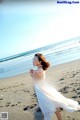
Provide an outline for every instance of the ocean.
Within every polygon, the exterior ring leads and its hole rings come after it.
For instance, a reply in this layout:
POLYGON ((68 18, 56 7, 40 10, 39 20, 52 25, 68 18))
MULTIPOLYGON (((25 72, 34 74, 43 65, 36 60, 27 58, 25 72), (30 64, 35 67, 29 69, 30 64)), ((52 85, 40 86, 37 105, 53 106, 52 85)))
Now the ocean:
POLYGON ((35 53, 39 53, 38 52, 43 54, 46 58, 48 62, 49 61, 51 65, 51 66, 55 66, 61 64, 75 60, 80 59, 80 37, 76 37, 78 38, 75 38, 61 42, 53 44, 46 46, 36 49, 22 53, 12 56, 10 56, 6 58, 0 59, 0 78, 4 78, 9 77, 20 74, 27 72, 30 72, 28 71, 32 68, 35 69, 37 68, 33 66, 32 62, 32 58, 33 58, 35 53))

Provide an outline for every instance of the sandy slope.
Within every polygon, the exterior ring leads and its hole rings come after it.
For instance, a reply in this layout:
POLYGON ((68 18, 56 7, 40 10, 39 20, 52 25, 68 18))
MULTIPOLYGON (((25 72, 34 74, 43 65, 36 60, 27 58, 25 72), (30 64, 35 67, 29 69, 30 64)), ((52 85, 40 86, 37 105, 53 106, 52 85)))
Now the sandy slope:
MULTIPOLYGON (((34 90, 33 81, 29 73, 25 73, 23 74, 12 77, 4 79, 0 79, 0 112, 8 112, 9 116, 9 120, 43 120, 43 115, 39 108, 37 110, 38 104, 35 92, 34 90), (26 110, 23 109, 27 108, 26 109, 26 110)), ((46 72, 46 77, 48 81, 49 85, 50 84, 58 90, 65 96, 71 98, 75 100, 80 101, 80 60, 75 60, 77 61, 74 61, 67 63, 55 66, 56 67, 50 67, 46 72)), ((80 113, 79 111, 77 112, 70 113, 64 110, 60 113, 62 113, 63 120, 80 120, 80 113)), ((54 113, 53 118, 54 120, 58 120, 57 119, 54 113)))

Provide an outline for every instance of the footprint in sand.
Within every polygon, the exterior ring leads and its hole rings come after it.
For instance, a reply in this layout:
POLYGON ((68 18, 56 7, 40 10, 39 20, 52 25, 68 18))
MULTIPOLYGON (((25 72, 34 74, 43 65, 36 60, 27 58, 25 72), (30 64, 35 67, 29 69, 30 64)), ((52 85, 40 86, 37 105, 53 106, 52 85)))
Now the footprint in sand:
POLYGON ((72 98, 78 98, 78 96, 72 96, 72 98))
POLYGON ((66 93, 68 93, 68 88, 70 87, 67 86, 63 87, 63 88, 59 90, 59 92, 66 93))
POLYGON ((19 85, 26 85, 22 83, 22 84, 19 85))
POLYGON ((0 89, 0 90, 4 90, 2 89, 0 89))
POLYGON ((22 103, 20 102, 18 102, 14 104, 11 104, 10 102, 6 104, 6 107, 10 106, 13 107, 18 105, 22 103))
POLYGON ((34 93, 33 96, 36 97, 36 93, 34 93))
POLYGON ((80 90, 80 87, 78 87, 77 90, 80 90))
POLYGON ((77 102, 80 104, 80 101, 77 102))
POLYGON ((11 102, 7 102, 9 103, 6 103, 5 107, 9 107, 9 106, 13 107, 17 105, 22 102, 18 102, 18 104, 17 103, 11 104, 11 102))
POLYGON ((5 106, 6 107, 10 106, 11 102, 7 102, 5 106))
POLYGON ((0 106, 2 108, 4 106, 0 106))
POLYGON ((60 81, 64 80, 64 78, 61 78, 60 81))
POLYGON ((1 88, 0 90, 3 90, 7 88, 5 88, 1 88))
POLYGON ((77 86, 79 85, 74 85, 77 86))
POLYGON ((12 93, 14 93, 18 92, 18 90, 17 90, 12 93))
POLYGON ((80 92, 77 92, 77 94, 80 94, 80 92))
POLYGON ((63 91, 64 94, 68 93, 68 91, 63 91))
POLYGON ((9 104, 6 104, 5 107, 9 107, 9 104))
POLYGON ((21 102, 18 102, 19 105, 21 102))
POLYGON ((0 98, 0 100, 3 100, 3 98, 0 98))
POLYGON ((70 116, 66 116, 69 118, 70 118, 70 116))
POLYGON ((8 92, 6 90, 3 92, 8 92))
POLYGON ((12 104, 11 106, 13 107, 17 105, 18 104, 12 104))
POLYGON ((71 92, 75 91, 76 92, 77 92, 75 88, 73 88, 71 92))
POLYGON ((34 100, 35 98, 36 97, 31 98, 34 100))
POLYGON ((76 83, 72 83, 69 85, 74 85, 76 83))
POLYGON ((22 109, 25 110, 23 111, 34 109, 35 108, 37 104, 33 104, 33 105, 28 106, 22 109))
POLYGON ((22 89, 23 92, 28 92, 29 94, 30 91, 26 89, 22 89))

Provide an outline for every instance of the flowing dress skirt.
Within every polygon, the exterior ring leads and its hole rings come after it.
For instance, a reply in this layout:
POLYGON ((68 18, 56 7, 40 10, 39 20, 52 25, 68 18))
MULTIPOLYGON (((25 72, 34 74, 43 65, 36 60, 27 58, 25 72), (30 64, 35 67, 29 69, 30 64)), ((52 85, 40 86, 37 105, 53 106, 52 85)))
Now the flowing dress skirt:
POLYGON ((80 110, 80 106, 78 102, 72 99, 70 99, 64 96, 58 91, 53 87, 51 86, 46 82, 44 81, 46 80, 40 80, 39 82, 35 82, 34 86, 38 101, 40 107, 44 115, 44 120, 51 120, 51 117, 59 107, 64 109, 68 111, 69 112, 77 111, 80 110))

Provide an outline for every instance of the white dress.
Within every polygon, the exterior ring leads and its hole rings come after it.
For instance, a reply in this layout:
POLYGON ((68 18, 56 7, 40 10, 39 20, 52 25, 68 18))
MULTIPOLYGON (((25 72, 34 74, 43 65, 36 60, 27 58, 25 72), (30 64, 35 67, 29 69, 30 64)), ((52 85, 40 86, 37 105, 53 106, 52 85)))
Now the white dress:
POLYGON ((43 112, 44 116, 44 120, 52 120, 51 117, 55 112, 57 109, 55 108, 59 108, 59 107, 64 109, 68 111, 68 112, 72 112, 75 111, 80 110, 80 106, 78 102, 63 96, 62 94, 53 87, 49 85, 46 81, 45 77, 41 80, 37 80, 34 82, 34 86, 38 101, 40 107, 42 112, 43 112))

